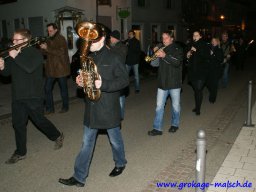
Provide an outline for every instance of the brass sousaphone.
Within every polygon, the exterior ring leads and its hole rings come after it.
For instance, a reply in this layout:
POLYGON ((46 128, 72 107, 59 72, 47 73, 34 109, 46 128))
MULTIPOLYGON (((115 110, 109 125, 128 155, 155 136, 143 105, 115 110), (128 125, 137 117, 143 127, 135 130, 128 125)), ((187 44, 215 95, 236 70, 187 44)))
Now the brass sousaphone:
POLYGON ((100 79, 99 73, 98 73, 96 64, 95 63, 92 58, 88 56, 91 44, 98 41, 103 36, 105 32, 102 26, 95 23, 89 22, 79 22, 76 27, 76 31, 79 36, 82 40, 81 46, 80 49, 80 62, 81 66, 80 75, 82 76, 83 82, 83 89, 85 93, 90 100, 95 101, 99 99, 101 94, 101 91, 95 87, 95 81, 100 79))

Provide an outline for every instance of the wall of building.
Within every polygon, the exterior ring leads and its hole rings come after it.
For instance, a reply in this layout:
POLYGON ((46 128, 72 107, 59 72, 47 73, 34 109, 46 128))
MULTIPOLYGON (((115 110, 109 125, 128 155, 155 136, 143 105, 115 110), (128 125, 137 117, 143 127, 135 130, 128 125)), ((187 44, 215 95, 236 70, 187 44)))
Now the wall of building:
MULTIPOLYGON (((65 0, 43 0, 45 1, 37 0, 20 0, 14 3, 6 4, 0 6, 0 20, 6 20, 7 22, 7 30, 9 39, 11 37, 14 30, 14 20, 19 18, 21 20, 23 27, 28 27, 28 18, 31 17, 35 17, 42 16, 45 23, 45 26, 48 22, 52 22, 55 20, 54 15, 54 10, 64 6, 66 2, 65 0)), ((2 36, 1 32, 0 35, 2 36)))
POLYGON ((111 26, 109 26, 110 30, 118 30, 123 33, 123 39, 127 38, 128 28, 131 24, 131 15, 127 18, 123 20, 123 26, 122 32, 121 30, 121 19, 118 14, 118 11, 121 9, 125 9, 127 8, 130 12, 131 8, 131 1, 133 0, 112 0, 111 2, 111 6, 105 5, 100 5, 98 8, 98 14, 99 16, 110 17, 111 19, 111 26))
POLYGON ((132 25, 137 25, 141 27, 141 33, 140 38, 143 50, 146 51, 147 47, 152 43, 152 34, 151 29, 153 24, 158 26, 157 31, 157 40, 160 41, 161 34, 163 31, 168 29, 168 26, 173 26, 176 39, 177 40, 184 41, 185 39, 184 34, 184 30, 180 23, 181 17, 181 1, 179 0, 173 0, 172 8, 168 9, 166 8, 164 4, 165 0, 147 0, 146 2, 146 6, 144 7, 138 7, 137 2, 138 1, 132 1, 132 25))

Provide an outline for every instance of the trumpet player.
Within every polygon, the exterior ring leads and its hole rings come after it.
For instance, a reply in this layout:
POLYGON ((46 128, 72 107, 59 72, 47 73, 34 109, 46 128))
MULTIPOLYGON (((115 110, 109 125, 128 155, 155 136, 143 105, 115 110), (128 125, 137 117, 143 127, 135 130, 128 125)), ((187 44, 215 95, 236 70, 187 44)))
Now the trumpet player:
POLYGON ((29 117, 32 120, 39 130, 45 134, 50 141, 55 141, 54 149, 59 149, 62 147, 64 138, 62 133, 44 116, 43 109, 43 57, 39 50, 33 47, 25 47, 31 38, 30 30, 24 29, 19 29, 14 32, 13 39, 13 45, 18 49, 10 49, 9 54, 10 57, 4 60, 0 57, 0 74, 5 75, 12 75, 12 122, 15 134, 16 148, 13 154, 5 163, 8 164, 13 164, 23 159, 25 159, 27 151, 26 145, 27 137, 27 130, 26 126, 29 117), (19 48, 18 45, 22 45, 19 48))
POLYGON ((153 125, 153 129, 150 131, 148 131, 148 135, 151 136, 162 135, 163 129, 163 121, 164 109, 165 105, 168 95, 170 95, 172 101, 171 112, 170 125, 169 132, 173 133, 177 131, 179 127, 180 119, 180 94, 182 82, 182 70, 183 52, 182 48, 177 45, 174 41, 174 36, 173 32, 166 31, 162 33, 162 41, 164 48, 160 49, 156 47, 154 50, 158 50, 155 53, 156 58, 159 58, 158 80, 157 98, 155 114, 153 125))

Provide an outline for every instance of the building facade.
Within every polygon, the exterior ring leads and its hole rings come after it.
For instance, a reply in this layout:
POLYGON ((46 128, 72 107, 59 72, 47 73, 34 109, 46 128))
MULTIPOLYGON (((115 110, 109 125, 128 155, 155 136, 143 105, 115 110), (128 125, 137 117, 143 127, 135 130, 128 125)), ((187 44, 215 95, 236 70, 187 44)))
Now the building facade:
POLYGON ((132 3, 132 22, 131 27, 136 33, 136 37, 140 40, 142 45, 142 49, 145 50, 151 45, 153 45, 161 41, 161 33, 166 30, 173 31, 176 39, 180 41, 184 41, 186 36, 186 30, 183 26, 181 19, 181 14, 182 2, 179 0, 133 0, 132 3))
POLYGON ((70 58, 76 51, 76 41, 78 38, 75 32, 75 26, 80 21, 88 21, 99 22, 105 25, 111 30, 118 29, 116 30, 121 30, 121 26, 123 32, 127 32, 127 29, 129 18, 120 18, 119 13, 121 11, 130 9, 130 1, 124 0, 86 0, 43 0, 45 1, 37 0, 18 0, 13 2, 0 5, 0 39, 10 39, 14 31, 19 28, 29 28, 33 36, 47 36, 46 27, 47 23, 55 22, 59 25, 61 34, 64 35, 68 42, 69 48, 69 52, 70 58))

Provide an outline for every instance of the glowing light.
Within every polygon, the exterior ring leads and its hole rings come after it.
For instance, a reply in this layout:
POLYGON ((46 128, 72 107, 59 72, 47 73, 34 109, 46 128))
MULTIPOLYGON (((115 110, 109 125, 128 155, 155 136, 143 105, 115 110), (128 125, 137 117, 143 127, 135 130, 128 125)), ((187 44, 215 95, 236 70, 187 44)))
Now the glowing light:
POLYGON ((224 15, 220 15, 220 19, 223 20, 225 19, 225 16, 224 15))

